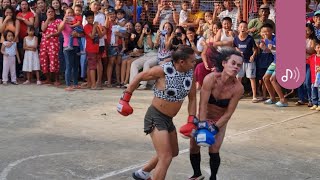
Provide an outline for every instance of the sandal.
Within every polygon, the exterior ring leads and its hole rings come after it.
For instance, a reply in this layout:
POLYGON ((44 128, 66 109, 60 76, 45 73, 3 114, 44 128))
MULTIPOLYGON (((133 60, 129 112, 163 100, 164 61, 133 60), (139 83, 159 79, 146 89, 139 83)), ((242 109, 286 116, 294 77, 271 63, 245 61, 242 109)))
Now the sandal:
POLYGON ((90 90, 103 90, 103 88, 99 87, 93 87, 95 88, 90 88, 90 90))
POLYGON ((31 84, 29 80, 26 80, 23 84, 23 85, 27 85, 31 84))
POLYGON ((70 87, 65 88, 65 91, 70 91, 68 92, 73 91, 75 90, 73 88, 69 86, 70 87))
POLYGON ((302 101, 300 100, 296 102, 295 105, 299 106, 300 105, 304 105, 306 104, 302 101))
POLYGON ((278 107, 288 107, 288 103, 283 103, 279 101, 278 102, 274 104, 278 107))
POLYGON ((107 89, 108 88, 112 88, 112 84, 106 84, 107 89))
POLYGON ((54 82, 54 86, 58 86, 57 87, 61 85, 61 83, 59 82, 54 82))
POLYGON ((83 88, 79 85, 75 85, 74 84, 73 89, 80 89, 83 88))
POLYGON ((264 100, 264 104, 275 104, 277 102, 270 100, 272 99, 269 99, 265 101, 264 100))
POLYGON ((260 99, 256 98, 253 98, 252 101, 252 103, 256 103, 260 102, 260 99))
POLYGON ((47 85, 51 85, 53 83, 50 81, 46 81, 48 80, 41 82, 42 84, 47 85))

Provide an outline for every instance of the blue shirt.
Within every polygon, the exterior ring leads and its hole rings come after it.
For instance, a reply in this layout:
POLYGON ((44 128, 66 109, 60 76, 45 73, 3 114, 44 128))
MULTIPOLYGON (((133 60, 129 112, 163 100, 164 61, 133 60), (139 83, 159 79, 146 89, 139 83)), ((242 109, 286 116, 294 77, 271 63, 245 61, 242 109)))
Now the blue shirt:
MULTIPOLYGON (((266 44, 267 48, 268 46, 268 44, 272 44, 274 48, 275 46, 276 48, 276 36, 274 35, 273 34, 271 40, 267 39, 264 40, 266 44)), ((272 62, 276 63, 276 53, 274 50, 272 53, 274 57, 274 61, 272 62)))
POLYGON ((236 46, 243 54, 244 63, 249 63, 250 57, 251 56, 253 55, 253 48, 257 47, 256 46, 254 39, 253 40, 252 36, 248 35, 245 40, 241 41, 238 36, 235 37, 233 42, 235 48, 236 46))

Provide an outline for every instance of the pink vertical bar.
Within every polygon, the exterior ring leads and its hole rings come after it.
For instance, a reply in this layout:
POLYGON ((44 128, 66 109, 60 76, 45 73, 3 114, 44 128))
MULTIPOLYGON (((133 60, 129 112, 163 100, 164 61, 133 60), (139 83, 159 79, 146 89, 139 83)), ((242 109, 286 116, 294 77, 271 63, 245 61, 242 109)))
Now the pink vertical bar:
POLYGON ((305 27, 306 21, 305 17, 306 11, 305 6, 306 0, 276 0, 276 40, 277 38, 276 47, 276 76, 277 80, 281 86, 287 89, 294 89, 300 86, 304 82, 305 78, 306 57, 305 52, 306 45, 305 36, 305 27))

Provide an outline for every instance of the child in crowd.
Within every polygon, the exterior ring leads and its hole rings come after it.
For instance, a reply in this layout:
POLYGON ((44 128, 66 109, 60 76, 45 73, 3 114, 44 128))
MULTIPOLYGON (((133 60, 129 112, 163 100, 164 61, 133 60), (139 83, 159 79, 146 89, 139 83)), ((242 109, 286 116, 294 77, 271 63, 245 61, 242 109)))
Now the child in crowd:
POLYGON ((198 28, 196 34, 200 36, 203 36, 204 30, 205 21, 202 17, 199 21, 198 28))
POLYGON ((263 103, 265 104, 274 104, 278 107, 287 107, 288 105, 287 101, 282 91, 282 88, 277 81, 276 76, 276 52, 275 54, 276 48, 276 37, 272 35, 273 30, 273 26, 272 25, 267 23, 267 24, 263 25, 268 27, 264 33, 264 39, 262 39, 259 45, 260 48, 267 52, 272 52, 274 59, 273 61, 268 68, 264 76, 263 77, 263 81, 269 94, 270 98, 263 103), (277 103, 276 100, 275 94, 276 92, 280 100, 277 103))
POLYGON ((207 11, 204 16, 205 24, 203 26, 202 31, 203 29, 203 33, 202 35, 205 39, 206 41, 209 38, 213 28, 214 23, 213 22, 213 13, 211 11, 207 11))
POLYGON ((88 23, 88 24, 84 26, 84 30, 86 41, 86 52, 87 56, 88 68, 87 77, 88 75, 87 84, 88 88, 91 88, 91 90, 99 90, 102 88, 97 87, 96 82, 96 73, 98 60, 99 46, 99 42, 94 42, 95 37, 96 37, 99 32, 97 29, 99 24, 95 23, 93 25, 94 17, 94 13, 91 11, 86 11, 85 16, 88 23))
POLYGON ((257 89, 261 89, 262 93, 262 100, 267 100, 267 91, 263 81, 263 77, 271 63, 274 61, 274 56, 269 48, 267 48, 265 44, 265 40, 269 41, 273 39, 274 37, 274 35, 272 35, 272 28, 268 25, 263 25, 261 28, 261 35, 262 39, 259 42, 260 52, 257 57, 256 60, 256 68, 257 66, 256 73, 256 78, 259 82, 259 88, 257 89))
POLYGON ((10 71, 11 79, 11 83, 15 85, 18 85, 16 78, 16 55, 19 64, 21 63, 18 51, 16 42, 14 42, 15 37, 14 32, 10 31, 11 30, 7 30, 3 33, 5 41, 2 44, 1 48, 1 52, 3 55, 3 75, 2 73, 3 83, 5 85, 7 85, 8 79, 8 75, 10 71))
MULTIPOLYGON (((114 31, 122 33, 126 33, 126 29, 125 26, 127 22, 127 20, 125 18, 126 13, 125 12, 123 9, 120 9, 116 10, 116 15, 117 19, 116 20, 117 23, 116 30, 114 31)), ((116 36, 116 41, 120 42, 118 43, 119 47, 121 43, 122 46, 122 50, 121 48, 120 54, 123 55, 123 54, 126 49, 125 39, 124 37, 116 36), (121 38, 121 40, 118 39, 121 38)))
POLYGON ((181 4, 181 8, 182 8, 180 12, 179 21, 179 26, 183 26, 186 23, 188 23, 188 18, 190 13, 189 9, 190 3, 189 1, 183 1, 181 4))
POLYGON ((234 37, 234 47, 242 54, 244 61, 243 66, 239 73, 238 74, 238 78, 241 83, 242 78, 245 76, 250 79, 251 87, 253 95, 252 103, 256 103, 260 101, 259 100, 256 95, 256 79, 255 81, 256 75, 256 64, 254 60, 257 55, 257 47, 253 38, 249 35, 248 34, 247 29, 248 31, 248 26, 247 22, 243 21, 239 24, 238 30, 240 35, 234 37))
POLYGON ((312 103, 314 105, 309 109, 313 110, 317 110, 320 111, 320 88, 316 82, 316 79, 317 73, 320 73, 320 43, 318 42, 317 41, 315 48, 316 53, 310 56, 307 60, 307 64, 311 65, 310 66, 311 78, 311 84, 312 82, 311 89, 312 87, 311 91, 312 95, 311 94, 312 99, 312 103))
POLYGON ((26 72, 27 76, 27 80, 22 84, 29 84, 31 83, 32 73, 34 71, 36 72, 37 84, 37 85, 41 85, 41 83, 39 73, 40 67, 39 56, 37 48, 38 44, 38 39, 35 35, 35 28, 33 27, 29 27, 28 30, 28 36, 24 37, 23 48, 25 51, 23 63, 23 71, 26 72))
MULTIPOLYGON (((75 5, 74 8, 74 13, 75 13, 74 17, 69 17, 70 27, 75 31, 78 33, 83 33, 82 20, 82 9, 81 5, 75 5)), ((81 37, 77 38, 80 50, 80 54, 84 54, 84 47, 81 41, 81 37)), ((71 34, 70 38, 69 45, 65 50, 69 49, 73 49, 73 37, 71 34)))

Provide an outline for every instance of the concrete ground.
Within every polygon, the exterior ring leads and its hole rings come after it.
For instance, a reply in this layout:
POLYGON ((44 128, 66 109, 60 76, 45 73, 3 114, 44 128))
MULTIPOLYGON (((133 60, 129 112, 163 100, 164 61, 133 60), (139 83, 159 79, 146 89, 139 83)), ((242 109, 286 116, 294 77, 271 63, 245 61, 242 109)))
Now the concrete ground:
MULTIPOLYGON (((106 89, 101 91, 81 90, 69 92, 54 87, 33 85, 29 86, 6 86, 0 85, 0 92, 1 96, 0 105, 0 180, 39 180, 50 179, 67 180, 86 179, 129 180, 132 172, 142 166, 155 153, 150 138, 143 133, 143 116, 152 99, 152 91, 135 91, 131 104, 134 108, 134 112, 131 116, 123 117, 116 112, 116 106, 122 90, 116 89, 106 89)), ((235 113, 229 123, 225 140, 220 153, 222 161, 219 171, 219 180, 300 180, 304 179, 313 180, 320 179, 320 119, 319 112, 309 110, 307 107, 297 107, 291 102, 289 108, 279 108, 261 103, 255 104, 248 100, 241 100, 235 113)), ((179 138, 180 155, 174 159, 169 169, 166 180, 180 180, 187 179, 192 173, 188 152, 188 140, 179 138)), ((208 149, 202 148, 202 173, 209 179, 208 149)), ((186 101, 174 121, 178 128, 186 122, 187 114, 186 101)))

